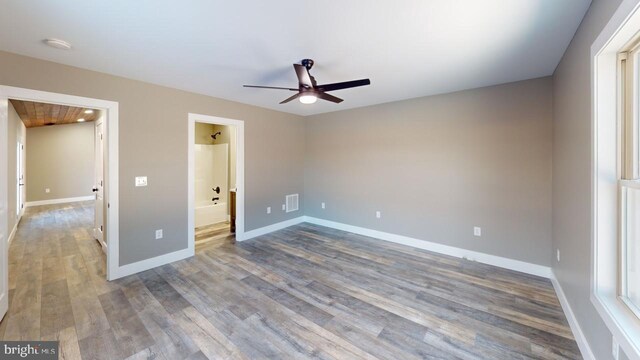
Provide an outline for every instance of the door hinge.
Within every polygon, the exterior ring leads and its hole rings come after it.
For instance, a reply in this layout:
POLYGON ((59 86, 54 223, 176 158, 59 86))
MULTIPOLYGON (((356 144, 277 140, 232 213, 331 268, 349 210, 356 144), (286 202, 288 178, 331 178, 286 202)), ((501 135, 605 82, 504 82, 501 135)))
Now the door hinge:
POLYGON ((110 203, 107 203, 107 208, 110 208, 110 203))
POLYGON ((103 232, 103 225, 100 226, 100 231, 103 232))

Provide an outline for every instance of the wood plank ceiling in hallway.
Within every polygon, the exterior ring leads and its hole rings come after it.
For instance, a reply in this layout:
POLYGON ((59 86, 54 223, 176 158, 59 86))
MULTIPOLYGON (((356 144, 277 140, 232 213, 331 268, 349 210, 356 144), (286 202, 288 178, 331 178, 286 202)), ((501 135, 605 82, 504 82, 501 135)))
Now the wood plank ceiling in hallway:
POLYGON ((104 255, 91 235, 92 203, 81 203, 29 208, 10 247, 10 310, 0 325, 0 340, 61 340, 61 359, 270 359, 580 359, 579 351, 549 280, 309 224, 302 224, 241 243, 201 247, 194 257, 111 282, 105 280, 104 255))
POLYGON ((10 101, 21 119, 27 128, 43 126, 66 124, 76 123, 80 118, 87 122, 96 120, 98 114, 98 110, 85 108, 68 106, 55 104, 43 103, 26 101, 11 99, 10 101))

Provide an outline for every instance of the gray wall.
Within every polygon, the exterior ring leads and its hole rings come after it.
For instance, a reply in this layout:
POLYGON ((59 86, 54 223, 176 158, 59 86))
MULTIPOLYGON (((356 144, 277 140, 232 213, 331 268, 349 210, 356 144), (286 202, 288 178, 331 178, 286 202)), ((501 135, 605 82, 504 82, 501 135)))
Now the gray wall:
POLYGON ((236 119, 245 121, 245 230, 251 230, 299 216, 301 212, 286 213, 279 210, 285 195, 292 193, 303 193, 304 132, 305 124, 301 117, 279 112, 95 72, 0 51, 0 84, 115 101, 119 102, 119 146, 120 264, 123 265, 187 248, 187 164, 188 136, 187 117, 189 112, 236 119), (141 188, 134 187, 134 176, 148 175, 149 186, 141 188), (164 229, 164 238, 159 241, 154 239, 154 230, 164 229), (278 210, 266 215, 267 205, 278 210))
POLYGON ((620 4, 621 0, 594 0, 554 75, 554 136, 553 157, 554 161, 553 174, 553 246, 561 251, 561 263, 552 259, 553 269, 584 332, 595 354, 597 359, 611 359, 611 335, 590 301, 591 207, 591 140, 590 47, 620 4))
POLYGON ((26 130, 24 125, 11 103, 9 101, 8 114, 8 147, 7 151, 8 159, 8 167, 7 171, 8 181, 8 231, 11 232, 16 224, 18 219, 17 212, 17 185, 18 181, 17 176, 17 142, 21 141, 24 146, 25 142, 25 136, 26 130))
POLYGON ((549 265, 551 256, 552 106, 552 83, 550 77, 521 82, 307 117, 305 179, 306 215, 397 234, 543 265, 549 265), (473 226, 482 226, 482 237, 473 237, 473 226), (381 220, 374 217, 377 210, 382 212, 381 220), (326 202, 326 210, 321 210, 321 202, 326 202))
POLYGON ((94 195, 91 189, 95 186, 95 167, 94 122, 28 128, 26 133, 30 144, 26 149, 26 170, 28 174, 26 178, 27 198, 28 202, 88 196, 94 195), (44 192, 46 188, 50 189, 49 193, 44 192))

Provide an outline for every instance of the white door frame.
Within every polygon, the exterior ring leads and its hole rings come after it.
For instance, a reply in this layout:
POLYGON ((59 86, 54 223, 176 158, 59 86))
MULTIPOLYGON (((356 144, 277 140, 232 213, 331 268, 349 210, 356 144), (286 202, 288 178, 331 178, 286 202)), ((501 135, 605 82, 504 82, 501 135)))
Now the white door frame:
POLYGON ((188 115, 188 225, 188 247, 192 252, 195 248, 195 162, 194 154, 195 144, 195 122, 214 124, 235 126, 237 139, 236 144, 236 197, 236 231, 235 236, 237 241, 242 241, 245 237, 244 224, 245 220, 244 203, 245 194, 244 183, 244 121, 205 115, 190 113, 188 115))
MULTIPOLYGON (((107 206, 106 212, 107 257, 107 279, 111 280, 120 277, 119 254, 119 200, 118 181, 119 177, 118 138, 118 102, 76 96, 15 87, 0 85, 0 99, 7 98, 35 102, 52 103, 70 106, 99 109, 106 111, 106 126, 105 133, 107 137, 106 141, 105 162, 105 202, 107 206)), ((0 181, 0 198, 2 202, 1 207, 6 206, 8 197, 7 180, 5 174, 0 181)), ((0 233, 6 233, 7 224, 6 219, 0 219, 0 233)), ((0 124, 0 135, 8 133, 8 123, 0 124)), ((7 165, 5 154, 0 159, 0 169, 6 169, 7 165)), ((7 149, 6 138, 5 134, 0 137, 0 147, 7 149)), ((2 277, 7 277, 6 272, 2 277)))
POLYGON ((8 311, 9 304, 8 297, 9 299, 8 258, 8 241, 9 237, 8 220, 8 216, 15 216, 15 214, 10 214, 8 203, 8 193, 9 189, 8 184, 8 152, 8 99, 3 97, 0 93, 0 148, 3 149, 0 153, 0 168, 5 175, 0 177, 0 257, 0 287, 0 319, 1 321, 8 311))

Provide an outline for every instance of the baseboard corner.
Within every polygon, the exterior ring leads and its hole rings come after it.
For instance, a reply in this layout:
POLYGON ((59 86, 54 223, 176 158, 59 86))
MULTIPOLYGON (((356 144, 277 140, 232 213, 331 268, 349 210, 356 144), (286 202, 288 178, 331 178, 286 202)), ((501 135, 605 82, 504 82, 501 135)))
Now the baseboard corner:
POLYGON ((586 360, 594 360, 596 359, 583 331, 571 307, 560 283, 556 277, 552 269, 550 279, 569 325, 582 356, 586 360))

